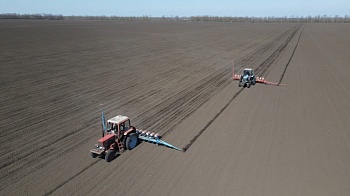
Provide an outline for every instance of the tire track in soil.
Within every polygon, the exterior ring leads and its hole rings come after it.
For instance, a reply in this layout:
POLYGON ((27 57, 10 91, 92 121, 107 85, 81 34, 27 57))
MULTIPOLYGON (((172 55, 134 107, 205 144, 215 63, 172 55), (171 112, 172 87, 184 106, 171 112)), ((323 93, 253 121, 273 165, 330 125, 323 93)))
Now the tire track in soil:
POLYGON ((81 174, 90 168, 94 165, 98 163, 98 162, 102 160, 99 159, 97 160, 96 160, 87 166, 77 173, 72 176, 66 180, 62 182, 58 185, 49 191, 44 194, 44 196, 46 196, 50 195, 57 190, 73 179, 81 174))
POLYGON ((224 107, 209 121, 198 133, 198 134, 193 137, 188 144, 186 144, 183 148, 184 152, 186 152, 193 144, 205 131, 221 114, 233 101, 244 89, 245 88, 241 88, 238 92, 234 94, 234 95, 224 107))
POLYGON ((302 28, 302 29, 298 38, 298 40, 296 45, 292 53, 292 54, 289 59, 282 74, 278 83, 279 84, 281 83, 287 70, 290 63, 292 59, 297 48, 301 37, 304 29, 304 24, 302 28))
MULTIPOLYGON (((284 50, 290 41, 294 36, 296 32, 300 29, 300 25, 288 38, 285 42, 285 43, 280 46, 276 51, 257 68, 256 73, 264 74, 266 71, 278 57, 280 53, 284 50)), ((235 93, 228 103, 223 106, 220 110, 198 133, 198 134, 193 137, 188 144, 186 144, 183 148, 184 152, 186 152, 193 144, 205 131, 222 113, 235 99, 242 91, 243 93, 244 88, 242 88, 236 93, 235 93)), ((290 58, 290 59, 293 57, 294 53, 295 50, 299 42, 300 37, 302 33, 303 29, 302 29, 301 33, 300 33, 298 41, 292 54, 290 58)), ((282 79, 284 75, 285 71, 283 71, 281 79, 282 79)), ((290 61, 289 60, 286 66, 287 67, 290 61)))

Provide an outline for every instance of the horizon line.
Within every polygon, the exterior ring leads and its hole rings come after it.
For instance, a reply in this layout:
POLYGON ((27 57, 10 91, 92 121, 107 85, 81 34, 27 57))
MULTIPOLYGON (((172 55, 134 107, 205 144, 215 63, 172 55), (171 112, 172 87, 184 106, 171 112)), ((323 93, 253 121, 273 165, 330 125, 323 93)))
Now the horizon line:
POLYGON ((41 13, 27 13, 23 14, 19 13, 13 13, 9 12, 7 13, 0 13, 0 15, 44 15, 42 16, 49 15, 57 16, 70 17, 72 16, 77 17, 139 17, 160 18, 174 18, 178 17, 180 18, 201 17, 239 17, 260 18, 273 17, 282 18, 280 17, 287 18, 310 17, 350 17, 350 15, 345 14, 345 15, 332 14, 328 15, 326 14, 306 15, 290 15, 276 16, 272 15, 266 16, 262 16, 244 15, 246 16, 241 15, 237 16, 229 15, 193 15, 189 16, 169 15, 156 16, 148 15, 65 15, 61 14, 41 13))

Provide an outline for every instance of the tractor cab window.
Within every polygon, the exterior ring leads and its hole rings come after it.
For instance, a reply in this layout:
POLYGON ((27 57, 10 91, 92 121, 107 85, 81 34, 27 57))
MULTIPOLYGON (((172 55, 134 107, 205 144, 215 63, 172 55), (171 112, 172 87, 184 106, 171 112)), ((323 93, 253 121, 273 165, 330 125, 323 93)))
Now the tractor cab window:
POLYGON ((113 124, 111 123, 107 123, 107 130, 108 132, 112 130, 112 128, 113 124))
POLYGON ((107 126, 107 132, 114 133, 118 132, 117 131, 117 125, 113 123, 108 123, 107 126))
POLYGON ((130 120, 128 120, 123 124, 125 125, 124 129, 127 130, 131 129, 130 128, 130 120))
POLYGON ((117 131, 117 124, 113 124, 113 122, 111 128, 112 133, 117 133, 118 129, 117 131))
POLYGON ((120 124, 119 125, 121 134, 122 133, 124 133, 125 129, 125 123, 124 122, 120 124))
POLYGON ((244 75, 250 75, 249 71, 247 70, 245 70, 244 75))

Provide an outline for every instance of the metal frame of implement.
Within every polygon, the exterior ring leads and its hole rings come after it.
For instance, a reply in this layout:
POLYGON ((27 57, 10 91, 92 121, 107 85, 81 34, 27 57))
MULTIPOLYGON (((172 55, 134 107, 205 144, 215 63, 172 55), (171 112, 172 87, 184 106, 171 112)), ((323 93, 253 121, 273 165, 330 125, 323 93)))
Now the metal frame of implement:
POLYGON ((137 130, 138 136, 138 138, 144 141, 151 142, 149 143, 154 143, 158 145, 162 145, 179 151, 184 151, 184 149, 179 148, 168 143, 160 139, 159 133, 152 132, 141 130, 137 130))
MULTIPOLYGON (((286 86, 288 85, 284 84, 272 82, 265 80, 265 78, 263 77, 256 77, 256 83, 259 83, 269 85, 282 86, 286 86)), ((234 65, 233 63, 232 68, 232 76, 233 80, 240 80, 241 75, 239 75, 235 74, 234 65)))

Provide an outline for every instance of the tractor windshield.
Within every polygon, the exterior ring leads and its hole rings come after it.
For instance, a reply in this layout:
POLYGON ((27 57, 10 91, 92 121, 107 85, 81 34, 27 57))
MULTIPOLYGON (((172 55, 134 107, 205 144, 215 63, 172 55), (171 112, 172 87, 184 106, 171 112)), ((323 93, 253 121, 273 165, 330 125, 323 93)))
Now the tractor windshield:
POLYGON ((114 133, 118 132, 117 131, 117 124, 111 123, 109 122, 107 125, 107 132, 114 133))

